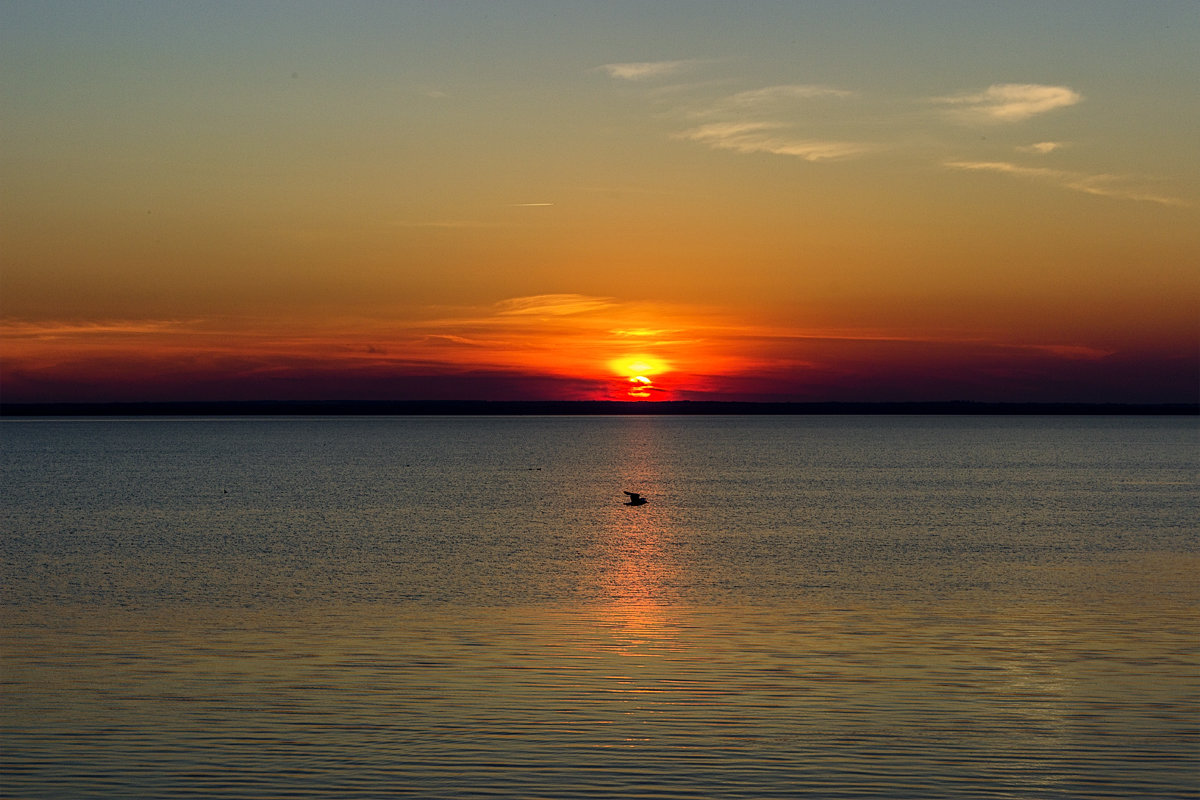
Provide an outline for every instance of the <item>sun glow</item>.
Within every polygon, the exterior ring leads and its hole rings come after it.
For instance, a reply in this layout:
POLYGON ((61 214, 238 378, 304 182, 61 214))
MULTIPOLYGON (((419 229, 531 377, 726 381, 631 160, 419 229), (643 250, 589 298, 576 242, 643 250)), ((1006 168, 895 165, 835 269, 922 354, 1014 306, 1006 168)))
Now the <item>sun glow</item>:
POLYGON ((655 377, 669 371, 669 365, 661 359, 643 354, 637 354, 617 358, 610 361, 609 366, 615 373, 625 379, 625 387, 621 393, 628 398, 643 400, 649 399, 662 392, 662 388, 655 385, 655 377))
POLYGON ((610 368, 617 374, 634 378, 651 378, 655 375, 669 371, 669 365, 662 360, 651 356, 639 354, 617 358, 609 362, 610 368))

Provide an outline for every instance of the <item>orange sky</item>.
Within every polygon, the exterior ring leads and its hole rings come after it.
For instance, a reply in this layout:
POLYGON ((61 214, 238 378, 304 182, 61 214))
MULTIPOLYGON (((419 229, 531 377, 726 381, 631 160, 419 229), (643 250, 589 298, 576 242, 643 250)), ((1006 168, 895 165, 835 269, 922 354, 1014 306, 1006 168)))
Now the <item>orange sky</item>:
POLYGON ((53 6, 11 3, 0 9, 0 342, 0 399, 9 400, 628 398, 638 399, 1196 401, 1200 392, 1200 157, 1196 150, 1199 16, 1191 3, 1016 3, 997 9, 936 3, 651 4, 489 3, 321 6, 53 6))

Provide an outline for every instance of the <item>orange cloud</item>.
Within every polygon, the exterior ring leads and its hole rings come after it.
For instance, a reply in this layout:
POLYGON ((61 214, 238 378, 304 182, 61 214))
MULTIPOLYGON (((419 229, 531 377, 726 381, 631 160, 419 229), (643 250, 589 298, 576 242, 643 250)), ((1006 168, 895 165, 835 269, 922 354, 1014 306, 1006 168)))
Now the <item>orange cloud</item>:
POLYGON ((898 330, 810 329, 749 324, 701 308, 561 294, 516 298, 487 307, 464 308, 427 319, 274 322, 194 320, 6 322, 0 329, 4 344, 0 366, 5 400, 134 399, 450 399, 542 399, 640 399, 907 400, 978 399, 1167 401, 1196 396, 1196 358, 1187 345, 1134 350, 1070 341, 1011 341, 1002 337, 898 330))

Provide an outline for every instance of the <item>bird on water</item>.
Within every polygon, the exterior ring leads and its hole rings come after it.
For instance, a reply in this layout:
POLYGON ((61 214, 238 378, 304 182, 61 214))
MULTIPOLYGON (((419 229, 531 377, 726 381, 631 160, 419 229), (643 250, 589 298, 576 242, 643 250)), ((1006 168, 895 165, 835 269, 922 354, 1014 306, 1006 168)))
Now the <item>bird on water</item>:
POLYGON ((635 506, 644 505, 648 500, 642 497, 639 493, 624 491, 624 493, 630 498, 624 505, 635 506))

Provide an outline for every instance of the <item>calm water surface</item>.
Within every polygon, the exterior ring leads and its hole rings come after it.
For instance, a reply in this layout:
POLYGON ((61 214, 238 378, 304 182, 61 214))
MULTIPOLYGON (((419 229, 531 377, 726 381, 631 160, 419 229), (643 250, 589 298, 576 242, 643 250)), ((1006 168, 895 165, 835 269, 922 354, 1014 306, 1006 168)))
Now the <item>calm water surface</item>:
POLYGON ((343 798, 369 797, 676 798, 1163 798, 1200 796, 1200 539, 1197 535, 1198 434, 1195 418, 896 418, 779 417, 4 420, 1 424, 3 493, 0 503, 0 797, 343 798), (650 496, 647 506, 624 507, 624 488, 650 496))

